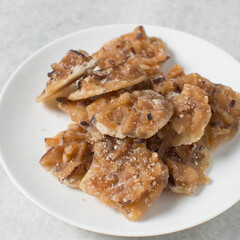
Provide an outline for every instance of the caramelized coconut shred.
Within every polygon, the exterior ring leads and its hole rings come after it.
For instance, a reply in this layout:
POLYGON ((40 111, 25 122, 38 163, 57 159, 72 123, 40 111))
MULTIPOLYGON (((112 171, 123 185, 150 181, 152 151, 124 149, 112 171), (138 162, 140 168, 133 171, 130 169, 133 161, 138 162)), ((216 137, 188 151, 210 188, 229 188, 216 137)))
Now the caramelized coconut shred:
POLYGON ((166 75, 161 72, 161 64, 169 58, 165 45, 161 39, 154 37, 148 37, 143 27, 139 26, 131 33, 123 35, 108 42, 97 52, 91 55, 81 50, 70 50, 60 62, 52 64, 53 71, 47 74, 49 78, 46 87, 36 99, 39 103, 60 94, 66 89, 75 85, 79 88, 71 92, 68 97, 57 97, 58 108, 68 114, 74 123, 70 124, 67 130, 62 131, 53 137, 45 139, 47 151, 40 160, 40 164, 51 173, 62 183, 82 190, 86 193, 94 196, 107 205, 116 209, 131 221, 138 221, 155 200, 161 195, 162 191, 170 191, 175 193, 192 194, 198 186, 208 184, 211 180, 206 176, 210 163, 210 149, 214 149, 234 137, 238 129, 240 114, 240 94, 234 91, 230 87, 213 83, 196 73, 185 74, 183 68, 176 64, 166 75))

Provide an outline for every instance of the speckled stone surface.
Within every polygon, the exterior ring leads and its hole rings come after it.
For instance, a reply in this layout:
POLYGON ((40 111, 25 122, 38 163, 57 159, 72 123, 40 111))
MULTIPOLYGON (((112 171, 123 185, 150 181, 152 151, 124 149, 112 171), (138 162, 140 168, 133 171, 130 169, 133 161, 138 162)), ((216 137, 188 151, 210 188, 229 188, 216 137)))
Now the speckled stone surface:
MULTIPOLYGON (((85 28, 100 25, 119 23, 142 23, 158 25, 173 28, 187 32, 203 38, 225 50, 240 61, 240 0, 203 0, 199 1, 185 0, 136 0, 117 0, 113 1, 101 0, 80 0, 76 1, 70 0, 66 1, 60 0, 40 0, 36 1, 28 0, 0 0, 0 77, 0 91, 10 75, 22 61, 38 49, 49 42, 69 33, 85 28)), ((25 240, 33 240, 43 239, 47 240, 80 239, 88 240, 93 239, 101 240, 130 239, 103 235, 82 230, 66 224, 42 211, 21 194, 9 179, 0 165, 0 240, 10 240, 14 239, 25 240)), ((151 240, 159 239, 164 240, 240 240, 240 202, 226 212, 208 222, 184 231, 163 236, 150 237, 144 239, 151 240)))

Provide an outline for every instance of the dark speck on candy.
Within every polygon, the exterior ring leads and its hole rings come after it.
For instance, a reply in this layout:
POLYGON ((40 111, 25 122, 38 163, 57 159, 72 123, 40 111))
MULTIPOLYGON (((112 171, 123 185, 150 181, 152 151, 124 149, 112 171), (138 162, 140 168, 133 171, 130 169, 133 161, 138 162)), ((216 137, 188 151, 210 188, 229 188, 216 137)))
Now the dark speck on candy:
POLYGON ((230 103, 230 107, 234 107, 236 102, 233 98, 230 103))
POLYGON ((219 122, 214 122, 214 121, 209 124, 211 125, 209 126, 214 127, 219 125, 219 122))
POLYGON ((109 59, 109 63, 112 65, 115 65, 115 63, 113 59, 109 59))
POLYGON ((148 113, 147 118, 149 121, 152 121, 152 117, 151 113, 148 113))
POLYGON ((48 77, 52 77, 50 76, 55 72, 53 71, 51 73, 50 71, 47 75, 48 77))
POLYGON ((80 52, 79 52, 75 50, 70 50, 70 51, 75 53, 83 57, 87 57, 85 55, 80 52))
POLYGON ((93 115, 90 120, 90 123, 94 123, 95 119, 95 117, 93 115))
POLYGON ((160 83, 166 80, 165 77, 160 77, 155 79, 154 78, 153 83, 158 84, 156 83, 160 83))
POLYGON ((142 33, 138 33, 136 37, 136 39, 138 39, 142 37, 142 33))
POLYGON ((89 124, 85 121, 81 121, 80 124, 85 127, 89 126, 89 124))
POLYGON ((131 52, 134 54, 136 54, 136 52, 134 48, 135 47, 131 47, 131 52))
POLYGON ((204 150, 204 146, 202 145, 200 146, 199 147, 200 152, 201 151, 204 150))

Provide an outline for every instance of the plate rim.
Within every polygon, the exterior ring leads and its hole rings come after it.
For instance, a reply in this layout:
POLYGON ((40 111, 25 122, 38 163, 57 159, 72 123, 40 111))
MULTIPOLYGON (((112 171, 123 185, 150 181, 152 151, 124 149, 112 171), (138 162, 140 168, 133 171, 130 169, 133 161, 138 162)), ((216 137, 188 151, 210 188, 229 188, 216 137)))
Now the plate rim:
MULTIPOLYGON (((135 232, 131 233, 124 233, 109 230, 107 231, 102 230, 97 227, 93 227, 82 223, 80 224, 75 221, 73 221, 69 218, 67 218, 60 214, 43 204, 30 193, 18 182, 8 167, 7 162, 4 158, 2 152, 2 148, 0 145, 0 161, 2 165, 4 170, 13 183, 22 194, 26 196, 29 200, 42 210, 47 213, 56 218, 66 223, 79 228, 97 233, 114 236, 129 237, 145 237, 165 235, 185 230, 197 226, 201 224, 209 221, 223 213, 232 207, 240 201, 240 199, 234 200, 231 204, 224 208, 215 215, 210 218, 206 217, 201 221, 197 223, 192 223, 184 227, 175 227, 174 230, 166 231, 157 231, 149 233, 144 234, 143 235, 141 231, 139 234, 135 232)), ((142 25, 146 28, 155 28, 168 30, 187 35, 192 38, 199 40, 206 43, 212 47, 225 54, 229 57, 234 61, 239 64, 239 61, 234 57, 221 48, 206 40, 187 32, 182 31, 177 29, 165 27, 157 25, 147 24, 138 24, 114 24, 100 25, 82 29, 62 36, 44 45, 35 51, 22 62, 13 72, 5 83, 0 93, 0 108, 1 110, 3 100, 8 87, 18 73, 21 68, 29 62, 37 55, 46 48, 50 47, 56 43, 65 39, 70 38, 75 35, 90 31, 116 27, 131 27, 133 28, 142 25)))

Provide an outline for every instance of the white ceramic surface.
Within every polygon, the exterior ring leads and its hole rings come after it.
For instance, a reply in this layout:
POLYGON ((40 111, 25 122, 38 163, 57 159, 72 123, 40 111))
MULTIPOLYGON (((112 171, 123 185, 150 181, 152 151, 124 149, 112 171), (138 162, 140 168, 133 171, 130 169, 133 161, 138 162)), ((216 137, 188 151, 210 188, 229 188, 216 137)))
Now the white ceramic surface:
MULTIPOLYGON (((70 49, 82 49, 92 52, 96 51, 103 43, 121 34, 132 31, 135 25, 111 25, 84 30, 74 33, 53 42, 38 51, 23 63, 10 78, 3 90, 0 101, 0 158, 6 172, 19 189, 38 206, 54 216, 73 225, 89 230, 107 234, 123 236, 147 236, 163 234, 177 231, 197 225, 210 219, 225 211, 240 199, 240 176, 239 172, 240 164, 238 157, 240 153, 239 135, 212 154, 212 166, 208 173, 212 181, 210 185, 200 189, 192 196, 184 196, 164 193, 153 205, 140 222, 133 223, 128 221, 120 214, 114 210, 103 205, 96 199, 77 190, 71 189, 61 184, 41 167, 38 162, 44 152, 44 137, 52 136, 61 130, 65 129, 70 121, 66 115, 56 109, 45 104, 37 104, 34 100, 44 87, 47 80, 46 74, 50 71, 50 64, 57 61, 70 49)), ((161 37, 167 44, 171 58, 165 68, 167 68, 174 63, 180 63, 184 68, 186 73, 197 72, 214 82, 221 83, 231 86, 235 90, 240 91, 238 82, 240 74, 240 64, 225 52, 205 41, 188 34, 174 30, 160 27, 144 25, 148 35, 161 37)))

